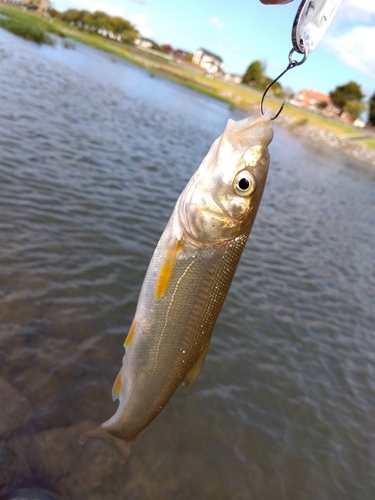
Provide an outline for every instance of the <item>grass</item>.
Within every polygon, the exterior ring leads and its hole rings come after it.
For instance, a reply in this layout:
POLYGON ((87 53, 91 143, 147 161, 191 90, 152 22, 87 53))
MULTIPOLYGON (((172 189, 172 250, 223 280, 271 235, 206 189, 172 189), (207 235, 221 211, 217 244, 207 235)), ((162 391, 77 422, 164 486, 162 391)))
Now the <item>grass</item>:
MULTIPOLYGON (((169 60, 131 45, 122 44, 107 39, 95 33, 85 31, 59 21, 52 23, 33 13, 23 12, 16 8, 8 7, 0 7, 0 12, 7 18, 0 18, 0 26, 16 34, 39 43, 54 43, 48 33, 54 33, 72 39, 126 60, 149 70, 150 73, 161 75, 195 90, 227 103, 232 107, 237 108, 249 113, 253 113, 259 110, 261 96, 260 92, 249 87, 235 85, 231 83, 216 79, 208 79, 200 68, 193 65, 181 65, 169 60)), ((310 111, 286 104, 282 115, 292 117, 296 127, 307 123, 311 124, 342 137, 349 136, 361 135, 361 131, 353 127, 310 111)), ((282 104, 282 100, 268 95, 265 102, 265 108, 273 113, 277 112, 282 104)), ((375 139, 365 140, 357 142, 361 143, 372 149, 375 149, 375 139)))
POLYGON ((372 149, 375 149, 375 139, 371 139, 373 140, 369 140, 363 141, 363 144, 372 149))
POLYGON ((82 31, 77 28, 73 28, 72 26, 68 26, 61 22, 56 21, 55 24, 56 28, 66 36, 68 36, 74 40, 83 43, 92 47, 98 49, 125 59, 130 60, 130 58, 126 57, 127 47, 124 45, 115 44, 102 36, 96 34, 91 32, 82 31))
POLYGON ((62 36, 62 32, 56 28, 53 24, 34 15, 28 14, 12 8, 8 8, 0 7, 0 12, 4 17, 0 17, 0 27, 1 27, 13 33, 26 39, 31 40, 37 43, 42 43, 53 44, 53 40, 49 35, 49 33, 54 33, 62 36))

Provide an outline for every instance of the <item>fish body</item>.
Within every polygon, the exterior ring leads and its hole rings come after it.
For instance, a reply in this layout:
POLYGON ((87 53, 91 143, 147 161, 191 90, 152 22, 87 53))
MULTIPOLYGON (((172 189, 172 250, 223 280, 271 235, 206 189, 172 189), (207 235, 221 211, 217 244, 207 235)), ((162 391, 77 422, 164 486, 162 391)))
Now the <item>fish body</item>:
POLYGON ((225 299, 259 207, 266 180, 269 164, 268 146, 273 136, 270 117, 267 113, 254 119, 250 117, 238 122, 229 120, 223 135, 218 138, 178 199, 174 210, 153 254, 142 286, 134 319, 124 344, 125 352, 121 369, 113 387, 113 398, 120 401, 115 415, 96 429, 85 434, 82 439, 97 437, 113 440, 123 458, 127 459, 132 441, 160 412, 180 384, 184 382, 187 390, 193 385, 203 364, 208 349, 212 331, 225 299))

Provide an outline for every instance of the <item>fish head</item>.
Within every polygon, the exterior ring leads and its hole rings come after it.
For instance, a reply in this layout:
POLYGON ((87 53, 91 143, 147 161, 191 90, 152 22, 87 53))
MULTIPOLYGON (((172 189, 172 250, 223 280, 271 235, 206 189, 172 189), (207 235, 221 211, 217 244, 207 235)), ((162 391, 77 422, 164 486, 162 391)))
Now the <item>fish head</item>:
POLYGON ((200 245, 211 245, 227 241, 251 230, 261 199, 267 176, 270 159, 268 146, 273 137, 270 114, 266 114, 256 117, 249 117, 240 121, 229 120, 223 134, 213 144, 202 163, 182 193, 178 202, 178 213, 181 229, 187 238, 200 245))

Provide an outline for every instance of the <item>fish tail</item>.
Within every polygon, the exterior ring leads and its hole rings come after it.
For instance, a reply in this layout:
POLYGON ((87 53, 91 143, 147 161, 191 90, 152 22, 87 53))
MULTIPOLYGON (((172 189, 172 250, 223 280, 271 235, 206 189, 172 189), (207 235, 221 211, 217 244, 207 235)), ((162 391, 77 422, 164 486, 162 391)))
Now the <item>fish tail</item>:
POLYGON ((121 457, 121 461, 126 462, 129 457, 131 449, 131 445, 133 444, 134 440, 124 440, 115 436, 108 432, 101 426, 86 432, 81 436, 79 440, 79 444, 84 444, 87 439, 103 439, 110 440, 114 445, 117 451, 121 457))

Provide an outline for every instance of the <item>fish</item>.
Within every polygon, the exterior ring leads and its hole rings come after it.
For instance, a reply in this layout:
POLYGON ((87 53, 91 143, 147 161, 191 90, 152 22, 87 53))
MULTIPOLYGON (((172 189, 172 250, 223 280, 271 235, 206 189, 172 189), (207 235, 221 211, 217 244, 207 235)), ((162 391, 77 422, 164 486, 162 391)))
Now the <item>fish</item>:
POLYGON ((81 444, 91 438, 111 439, 124 461, 128 458, 132 444, 138 435, 160 412, 182 383, 188 392, 194 384, 204 363, 209 347, 212 331, 229 289, 239 261, 255 219, 265 186, 270 160, 268 147, 273 137, 270 114, 265 114, 236 121, 229 119, 223 134, 215 140, 201 164, 180 195, 170 218, 153 254, 142 285, 134 318, 124 343, 125 351, 121 367, 112 389, 112 399, 120 401, 117 410, 113 416, 94 430, 87 431, 80 439, 81 444))

